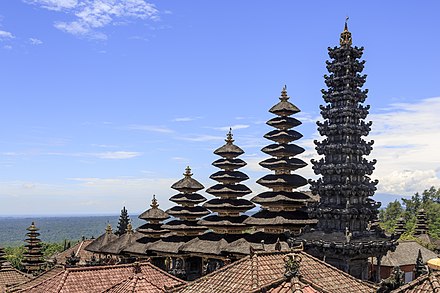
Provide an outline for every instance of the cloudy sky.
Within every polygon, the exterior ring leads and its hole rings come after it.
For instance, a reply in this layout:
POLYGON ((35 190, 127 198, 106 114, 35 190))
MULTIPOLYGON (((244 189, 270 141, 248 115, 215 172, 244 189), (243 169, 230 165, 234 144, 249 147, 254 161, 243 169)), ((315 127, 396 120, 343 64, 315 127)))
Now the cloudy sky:
MULTIPOLYGON (((328 58, 327 46, 336 46, 347 14, 354 44, 365 47, 367 84, 373 129, 369 137, 375 140, 375 148, 370 158, 378 160, 373 178, 380 180, 376 197, 384 202, 435 186, 440 187, 440 55, 438 1, 271 1, 225 1, 71 0, 13 0, 0 2, 0 215, 117 214, 124 204, 132 214, 146 209, 152 194, 156 194, 163 209, 170 207, 169 197, 176 193, 169 186, 181 178, 185 167, 191 165, 195 178, 207 187, 216 183, 208 177, 217 170, 210 164, 217 159, 212 150, 222 145, 227 130, 232 127, 236 143, 247 152, 242 158, 249 163, 244 170, 251 178, 245 182, 255 193, 264 190, 254 182, 268 172, 257 165, 265 156, 259 149, 269 143, 262 136, 271 129, 263 123, 272 117, 268 109, 276 103, 282 86, 286 84, 293 103, 303 110, 298 116, 304 123, 298 129, 305 137, 297 142, 308 150, 301 157, 306 160, 316 157, 313 140, 318 138, 315 122, 319 117, 319 105, 323 103, 320 91, 324 86, 325 62, 328 58)), ((304 177, 313 178, 313 172, 310 166, 299 171, 304 177)))

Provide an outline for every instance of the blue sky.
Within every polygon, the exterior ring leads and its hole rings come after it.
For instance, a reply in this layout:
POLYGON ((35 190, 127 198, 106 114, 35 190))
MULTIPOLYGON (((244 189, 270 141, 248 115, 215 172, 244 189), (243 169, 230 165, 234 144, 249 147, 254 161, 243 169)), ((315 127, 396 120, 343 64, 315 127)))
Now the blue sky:
MULTIPOLYGON (((175 193, 169 185, 181 178, 185 167, 191 165, 195 178, 207 187, 216 183, 207 177, 217 170, 210 164, 217 159, 212 150, 222 145, 228 128, 232 127, 236 143, 247 152, 243 157, 249 164, 244 170, 251 178, 245 182, 256 194, 264 189, 254 182, 268 172, 257 165, 265 156, 259 149, 269 143, 262 136, 271 129, 263 123, 272 117, 268 110, 276 102, 283 85, 287 84, 291 101, 303 110, 298 116, 304 124, 298 129, 305 137, 297 142, 308 150, 301 157, 307 161, 316 156, 312 140, 318 139, 315 122, 319 117, 319 105, 323 103, 320 91, 324 86, 325 63, 328 46, 336 46, 347 14, 354 44, 365 48, 367 83, 373 129, 370 136, 377 143, 370 158, 378 160, 373 178, 380 179, 376 198, 384 201, 440 185, 440 115, 440 76, 439 1, 224 1, 62 0, 13 0, 0 2, 0 101, 0 215, 117 213, 124 204, 132 214, 146 209, 152 194, 156 194, 163 209, 170 207, 169 197, 175 193)), ((298 172, 309 179, 314 176, 309 165, 298 172)))

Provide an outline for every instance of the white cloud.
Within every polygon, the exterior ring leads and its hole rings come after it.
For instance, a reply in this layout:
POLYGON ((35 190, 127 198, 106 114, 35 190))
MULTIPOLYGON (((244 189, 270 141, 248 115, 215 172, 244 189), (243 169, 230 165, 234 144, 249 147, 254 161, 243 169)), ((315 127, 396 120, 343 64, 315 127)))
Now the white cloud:
POLYGON ((7 50, 11 50, 13 47, 9 45, 6 45, 2 47, 7 50))
POLYGON ((200 117, 179 117, 172 120, 175 122, 187 122, 196 120, 202 118, 200 117))
POLYGON ((24 0, 25 3, 37 5, 41 6, 43 8, 50 10, 58 11, 70 9, 74 8, 78 6, 78 1, 76 0, 24 0))
POLYGON ((25 0, 25 3, 34 4, 46 9, 57 11, 62 11, 68 15, 75 18, 71 21, 58 21, 53 25, 60 30, 76 36, 93 38, 94 39, 107 39, 106 33, 98 30, 112 24, 115 25, 126 23, 127 19, 156 20, 159 18, 159 12, 154 5, 143 0, 25 0))
POLYGON ((201 142, 214 141, 222 140, 225 138, 222 136, 204 135, 188 135, 190 136, 180 137, 178 139, 189 141, 197 142, 201 142))
POLYGON ((11 39, 15 38, 13 34, 9 32, 1 30, 0 31, 0 39, 11 39))
POLYGON ((44 43, 39 39, 35 38, 29 38, 29 42, 33 45, 40 45, 44 43))
POLYGON ((127 127, 129 128, 127 129, 136 130, 149 131, 153 132, 166 133, 173 133, 174 131, 165 126, 147 125, 131 125, 127 127))
POLYGON ((90 155, 95 156, 98 158, 105 159, 127 159, 137 157, 141 155, 141 153, 139 152, 118 151, 117 151, 113 151, 115 152, 108 152, 94 153, 90 155))

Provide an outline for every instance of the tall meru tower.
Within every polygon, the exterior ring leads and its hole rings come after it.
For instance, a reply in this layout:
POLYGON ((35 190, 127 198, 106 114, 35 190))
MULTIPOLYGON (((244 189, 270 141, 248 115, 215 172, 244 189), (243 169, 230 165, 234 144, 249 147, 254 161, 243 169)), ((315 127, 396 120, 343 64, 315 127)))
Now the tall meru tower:
POLYGON ((376 160, 369 161, 365 157, 369 155, 372 149, 373 141, 367 142, 362 138, 369 134, 371 122, 365 122, 370 106, 364 106, 368 90, 361 89, 366 80, 366 75, 361 74, 365 61, 360 59, 363 53, 363 47, 352 46, 352 38, 346 23, 340 38, 340 46, 328 49, 331 60, 326 62, 329 75, 324 76, 327 89, 322 90, 323 98, 327 105, 320 107, 324 122, 317 122, 319 134, 325 138, 321 141, 315 141, 317 153, 324 157, 317 161, 312 160, 314 173, 321 176, 318 180, 310 180, 312 194, 320 196, 320 202, 309 210, 310 217, 318 219, 317 227, 305 233, 300 237, 307 251, 314 255, 360 279, 375 278, 375 276, 368 276, 368 258, 374 256, 380 260, 390 249, 394 249, 396 243, 391 239, 387 238, 377 224, 377 217, 380 204, 371 198, 374 194, 378 181, 372 181, 369 176, 373 173, 376 160))

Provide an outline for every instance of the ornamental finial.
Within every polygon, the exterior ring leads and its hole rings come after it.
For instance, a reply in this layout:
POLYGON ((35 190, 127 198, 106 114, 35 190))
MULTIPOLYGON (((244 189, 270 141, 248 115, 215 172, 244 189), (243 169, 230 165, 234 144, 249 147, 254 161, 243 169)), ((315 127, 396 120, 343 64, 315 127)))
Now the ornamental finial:
POLYGON ((159 205, 156 199, 154 193, 153 196, 152 202, 150 206, 151 206, 151 208, 155 209, 159 207, 159 205))
POLYGON ((191 169, 188 165, 185 170, 185 173, 183 175, 188 178, 192 176, 193 174, 191 173, 191 169))
POLYGON ((348 22, 349 18, 347 15, 345 22, 344 30, 341 34, 340 39, 340 45, 343 46, 351 46, 352 44, 352 39, 351 34, 348 30, 348 22))
POLYGON ((111 223, 108 223, 106 229, 105 230, 107 234, 112 234, 112 228, 110 224, 111 223))
POLYGON ((289 96, 287 94, 287 85, 284 85, 282 89, 280 98, 279 99, 283 101, 287 101, 289 98, 289 96))
POLYGON ((228 133, 227 136, 226 140, 224 140, 228 143, 226 144, 232 144, 234 141, 232 132, 232 128, 230 128, 228 133))

